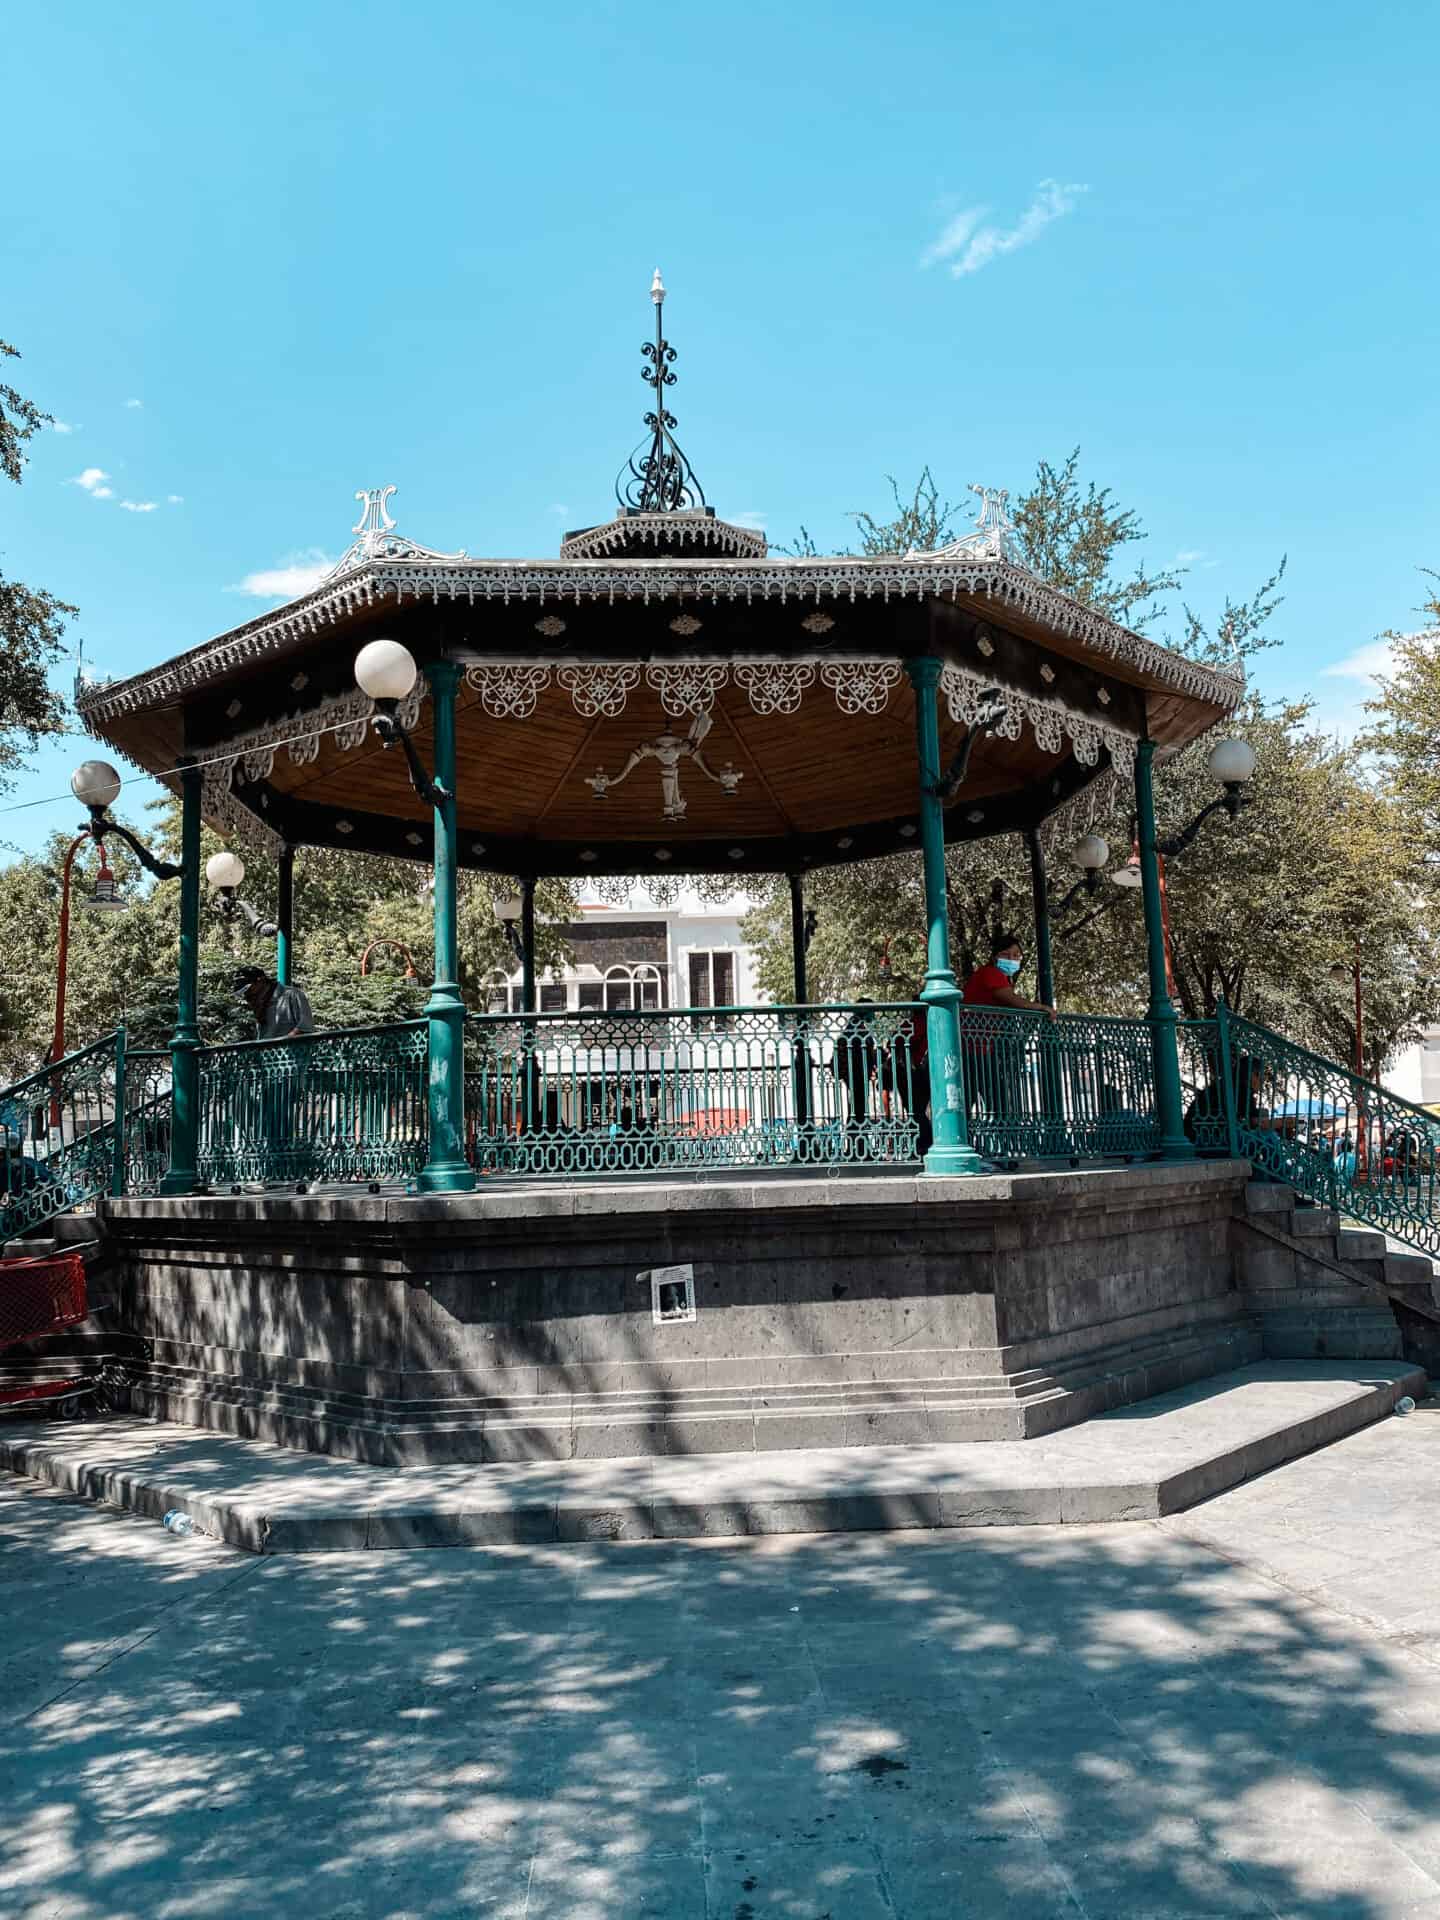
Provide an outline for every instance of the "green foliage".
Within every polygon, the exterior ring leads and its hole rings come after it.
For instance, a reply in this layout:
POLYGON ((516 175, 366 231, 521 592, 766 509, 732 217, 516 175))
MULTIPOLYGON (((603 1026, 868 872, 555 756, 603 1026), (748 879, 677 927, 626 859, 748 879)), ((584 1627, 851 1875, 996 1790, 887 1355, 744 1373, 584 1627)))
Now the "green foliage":
MULTIPOLYGON (((63 706, 46 676, 59 657, 65 623, 79 611, 46 591, 31 589, 0 574, 0 792, 12 785, 3 775, 21 764, 41 736, 59 732, 63 723, 63 706)), ((17 485, 21 480, 27 441, 52 418, 10 386, 0 381, 0 473, 17 485)), ((18 358, 17 349, 0 340, 0 357, 18 358)))
MULTIPOLYGON (((1365 977, 1366 1063, 1374 1073, 1440 1009, 1440 951, 1430 931, 1412 812, 1419 805, 1426 846, 1440 873, 1440 647, 1433 634, 1392 639, 1396 667, 1369 744, 1388 757, 1388 782, 1377 792, 1362 761, 1310 727, 1308 702, 1268 705, 1251 695, 1225 730, 1248 740, 1258 756, 1252 803, 1234 822, 1218 814, 1186 852, 1168 862, 1168 894, 1178 1003, 1188 1018, 1212 1014, 1218 999, 1334 1057, 1354 1057, 1350 987, 1330 975, 1359 948, 1365 977)), ((1078 451, 1058 466, 1043 461, 1012 514, 1031 565, 1052 584, 1134 629, 1161 622, 1182 575, 1121 564, 1146 534, 1137 515, 1080 473, 1078 451)), ((805 893, 818 918, 807 962, 810 998, 913 996, 924 976, 924 902, 919 856, 908 855, 809 875, 805 893)), ((1055 933, 1057 999, 1071 1010, 1133 1014, 1146 1005, 1145 938, 1139 893, 1111 889, 1073 909, 1055 933)), ((1027 854, 1017 835, 953 846, 946 855, 953 961, 962 978, 986 955, 989 934, 1001 924, 1021 931, 1033 966, 1032 878, 1027 854)), ((1210 665, 1231 665, 1277 643, 1270 624, 1279 604, 1285 562, 1248 597, 1228 600, 1213 632, 1188 606, 1180 608, 1180 649, 1210 665)), ((892 516, 857 515, 863 551, 883 555, 953 539, 955 512, 927 466, 908 495, 891 478, 892 516)), ((777 1000, 794 996, 788 892, 776 882, 762 892, 744 930, 759 950, 760 981, 777 1000)), ((1161 837, 1178 831, 1217 796, 1202 741, 1156 772, 1161 837)), ((1133 838, 1132 799, 1123 793, 1096 827, 1121 860, 1133 838)), ((1061 851, 1051 862, 1050 896, 1056 902, 1076 877, 1061 851)), ((1440 598, 1426 610, 1440 624, 1440 598)))
MULTIPOLYGON (((1434 869, 1440 869, 1440 594, 1437 590, 1419 609, 1425 622, 1424 630, 1408 633, 1388 632, 1380 637, 1389 649, 1389 667, 1381 676, 1379 696, 1366 703, 1373 722, 1356 745, 1377 757, 1382 787, 1390 797, 1406 804, 1412 833, 1427 862, 1427 879, 1434 881, 1434 869)), ((1440 580, 1440 576, 1427 571, 1429 579, 1440 580)))

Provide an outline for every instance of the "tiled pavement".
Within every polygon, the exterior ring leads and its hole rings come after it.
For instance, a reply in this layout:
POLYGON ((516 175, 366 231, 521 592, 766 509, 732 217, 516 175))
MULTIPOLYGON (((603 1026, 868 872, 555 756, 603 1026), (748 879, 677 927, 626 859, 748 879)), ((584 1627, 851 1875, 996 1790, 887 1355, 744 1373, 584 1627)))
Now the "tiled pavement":
POLYGON ((1111 1526, 303 1555, 262 1560, 16 1480, 0 1479, 0 1912, 6 1920, 437 1919, 454 1915, 599 1920, 660 1913, 681 1920, 960 1920, 1001 1915, 1138 1920, 1261 1915, 1343 1920, 1440 1920, 1440 1416, 1427 1403, 1170 1521, 1111 1526))

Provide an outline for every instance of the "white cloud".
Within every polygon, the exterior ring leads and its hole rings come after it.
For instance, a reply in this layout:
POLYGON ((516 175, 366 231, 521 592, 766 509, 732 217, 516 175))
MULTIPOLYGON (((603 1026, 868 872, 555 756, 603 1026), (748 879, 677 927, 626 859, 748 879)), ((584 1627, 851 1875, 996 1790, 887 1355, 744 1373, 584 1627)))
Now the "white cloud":
POLYGON ((153 501, 139 502, 123 500, 119 502, 122 509, 136 513, 150 513, 156 511, 158 503, 153 501))
POLYGON ((1191 566, 1205 558, 1205 550, 1191 549, 1182 549, 1175 554, 1175 564, 1181 566, 1191 566))
POLYGON ((297 598, 315 589, 335 562, 321 550, 312 548, 290 556, 279 566, 250 573, 225 590, 267 600, 282 601, 297 598))
POLYGON ((167 494, 167 504, 183 504, 184 496, 175 493, 167 494))
POLYGON ((1050 179, 1039 182, 1034 198, 1014 226, 1008 229, 982 224, 988 208, 975 206, 951 218, 935 241, 923 252, 920 263, 922 269, 945 262, 952 277, 958 278, 978 271, 995 259, 1031 244, 1050 224, 1072 211, 1079 196, 1089 190, 1084 183, 1065 183, 1050 179))
POLYGON ((1321 669, 1322 677, 1360 681, 1372 687, 1378 685, 1379 677, 1389 670, 1392 659, 1392 643, 1385 638, 1367 644, 1321 669))
POLYGON ((139 398, 128 398, 123 404, 126 409, 142 409, 143 403, 139 398))
POLYGON ((49 430, 58 434, 68 436, 79 430, 76 425, 63 421, 57 418, 52 418, 49 423, 49 430))
POLYGON ((98 500, 107 500, 113 498, 113 489, 108 486, 96 486, 91 491, 91 497, 98 500))
POLYGON ((110 497, 110 489, 102 484, 111 477, 103 470, 98 467, 88 467, 79 474, 73 477, 71 483, 99 498, 110 497))

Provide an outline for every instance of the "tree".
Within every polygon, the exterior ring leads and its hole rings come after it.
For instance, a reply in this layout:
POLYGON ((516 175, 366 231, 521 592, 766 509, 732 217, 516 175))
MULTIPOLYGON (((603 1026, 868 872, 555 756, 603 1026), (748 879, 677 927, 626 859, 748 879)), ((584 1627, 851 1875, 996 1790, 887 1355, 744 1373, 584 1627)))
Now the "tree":
MULTIPOLYGON (((1365 704, 1374 720, 1356 746, 1376 756, 1383 790, 1406 808, 1408 830, 1424 855, 1429 880, 1440 870, 1440 592, 1432 592, 1419 610, 1425 622, 1422 630, 1405 633, 1390 632, 1381 636, 1381 644, 1388 647, 1389 668, 1381 674, 1379 695, 1365 704)), ((1427 577, 1440 583, 1440 575, 1427 571, 1427 577)))
MULTIPOLYGON (((1378 796, 1355 757, 1313 730, 1306 701, 1269 705, 1250 694, 1225 729, 1248 740, 1258 756, 1252 803, 1235 821, 1215 820, 1167 872, 1177 1001, 1188 1019, 1212 1015, 1218 1000, 1347 1061, 1353 1054, 1353 1018, 1330 973, 1361 943, 1366 959, 1367 1062, 1375 1071, 1435 1012, 1440 960, 1418 897, 1415 853, 1396 791, 1378 796)), ((1180 572, 1118 567, 1145 533, 1137 515, 1080 473, 1074 452, 1058 467, 1043 461, 1012 515, 1029 561, 1048 582, 1136 629, 1163 622, 1180 586, 1180 572)), ((810 875, 806 895, 818 918, 808 961, 810 998, 916 993, 925 973, 923 889, 918 855, 810 875)), ((1082 904, 1056 932, 1055 961, 1060 1002, 1071 1010, 1134 1014, 1149 997, 1139 894, 1110 894, 1106 912, 1093 916, 1082 904)), ((1017 926, 1027 938, 1032 913, 1030 864, 1017 835, 951 846, 946 856, 953 959, 962 976, 983 956, 992 929, 1017 926)), ((1275 642, 1269 623, 1279 604, 1285 562, 1247 598, 1228 598, 1213 630, 1182 602, 1172 645, 1211 665, 1241 663, 1275 642)), ((954 510, 927 468, 908 495, 891 479, 892 516, 856 515, 864 550, 878 555, 943 544, 953 533, 954 510)), ((1411 679, 1404 752, 1428 778, 1433 838, 1440 844, 1440 666, 1433 635, 1400 652, 1411 679)), ((759 948, 761 984, 778 1000, 793 997, 788 897, 777 882, 763 892, 745 928, 759 948)), ((1161 837, 1179 830, 1216 796, 1202 741, 1164 766, 1156 782, 1161 837)), ((1133 800, 1119 791, 1095 827, 1120 853, 1131 841, 1133 800)), ((1056 863, 1051 896, 1075 878, 1056 863)))
MULTIPOLYGON (((61 639, 67 620, 79 610, 43 590, 30 589, 0 572, 0 791, 13 784, 5 775, 20 765, 42 736, 60 731, 63 723, 62 703, 46 677, 61 653, 61 639)), ((52 418, 8 384, 0 381, 0 473, 16 485, 22 480, 26 443, 52 418)), ((16 348, 0 340, 0 358, 19 358, 16 348)))

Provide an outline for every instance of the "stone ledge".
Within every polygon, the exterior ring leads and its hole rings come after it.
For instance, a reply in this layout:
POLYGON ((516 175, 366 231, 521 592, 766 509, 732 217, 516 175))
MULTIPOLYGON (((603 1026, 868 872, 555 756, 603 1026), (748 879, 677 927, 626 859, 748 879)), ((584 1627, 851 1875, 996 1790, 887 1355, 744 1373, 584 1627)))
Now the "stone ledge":
POLYGON ((506 1467, 374 1468, 130 1418, 81 1427, 36 1422, 0 1430, 0 1463, 51 1485, 150 1516, 180 1507, 207 1533, 253 1552, 344 1550, 545 1541, 1115 1521, 1171 1514, 1382 1418, 1402 1395, 1426 1391, 1421 1370, 1392 1363, 1351 1366, 1314 1362, 1249 1366, 1037 1442, 830 1449, 786 1454, 529 1463, 506 1467))

